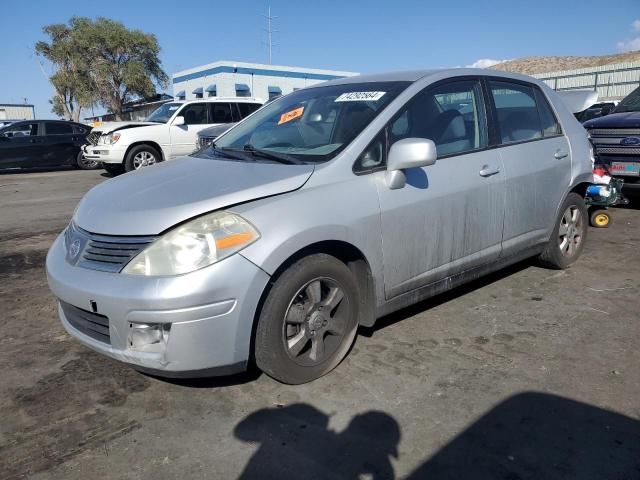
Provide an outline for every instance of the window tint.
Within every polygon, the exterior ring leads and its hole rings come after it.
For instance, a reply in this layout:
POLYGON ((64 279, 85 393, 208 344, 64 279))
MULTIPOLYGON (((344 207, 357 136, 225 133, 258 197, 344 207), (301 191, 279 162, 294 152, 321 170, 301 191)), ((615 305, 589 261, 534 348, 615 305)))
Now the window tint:
POLYGON ((406 108, 398 114, 392 124, 390 134, 391 144, 402 138, 414 137, 431 139, 436 144, 438 156, 455 154, 486 147, 487 142, 486 137, 485 112, 479 81, 469 80, 448 83, 426 89, 411 100, 406 108))
POLYGON ((261 104, 251 103, 237 103, 240 112, 241 118, 245 118, 246 117, 258 109, 262 106, 261 104))
POLYGON ((183 116, 185 121, 185 125, 207 124, 207 115, 206 104, 202 103, 197 103, 195 104, 190 104, 183 108, 179 115, 183 116))
POLYGON ((89 129, 88 127, 74 126, 74 132, 76 133, 83 134, 88 133, 89 129))
MULTIPOLYGON (((474 80, 466 80, 448 83, 428 88, 417 95, 393 118, 384 130, 390 145, 403 138, 426 138, 435 142, 439 157, 467 152, 487 147, 487 134, 485 110, 480 83, 474 80)), ((354 165, 354 172, 359 173, 382 166, 387 162, 384 158, 385 149, 384 144, 385 136, 381 133, 365 150, 354 165)))
POLYGON ((46 135, 69 135, 73 133, 73 128, 70 124, 61 123, 45 122, 45 131, 46 135))
POLYGON ((490 86, 497 112, 497 121, 501 143, 510 143, 542 138, 542 129, 540 116, 536 107, 534 88, 524 85, 500 81, 489 81, 490 86))
POLYGON ((546 137, 557 135, 561 133, 561 129, 549 104, 545 96, 537 89, 535 89, 535 96, 541 122, 543 136, 546 137))
POLYGON ((233 122, 231 110, 231 104, 227 103, 209 103, 210 109, 210 119, 209 123, 231 123, 233 122))
POLYGON ((2 135, 6 137, 15 137, 36 136, 38 129, 38 123, 27 123, 25 124, 19 124, 11 127, 3 131, 2 135))

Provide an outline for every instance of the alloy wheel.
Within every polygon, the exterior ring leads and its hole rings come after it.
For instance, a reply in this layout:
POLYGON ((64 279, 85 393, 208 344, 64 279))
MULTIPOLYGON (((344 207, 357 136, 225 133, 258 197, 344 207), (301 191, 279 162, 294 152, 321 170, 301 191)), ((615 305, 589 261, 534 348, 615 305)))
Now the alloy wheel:
POLYGON ((154 155, 147 151, 144 150, 139 152, 134 156, 133 161, 133 166, 135 170, 148 166, 152 165, 156 163, 156 159, 154 155))
POLYGON ((348 299, 344 295, 344 290, 334 279, 323 277, 312 280, 299 289, 290 302, 284 317, 283 339, 286 352, 293 361, 304 366, 316 366, 334 354, 341 345, 347 329, 349 312, 348 299))
POLYGON ((583 229, 583 220, 581 210, 576 206, 571 204, 565 211, 560 221, 560 224, 558 232, 558 245, 562 254, 565 256, 569 257, 573 256, 580 245, 582 241, 583 229))

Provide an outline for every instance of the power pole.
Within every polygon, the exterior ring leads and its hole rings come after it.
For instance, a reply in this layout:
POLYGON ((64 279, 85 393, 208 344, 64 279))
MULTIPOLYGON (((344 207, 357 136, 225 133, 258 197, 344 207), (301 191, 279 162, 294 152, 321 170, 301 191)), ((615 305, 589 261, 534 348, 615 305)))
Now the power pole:
POLYGON ((272 64, 272 50, 274 45, 273 38, 273 33, 277 33, 277 30, 273 30, 272 23, 277 17, 271 15, 271 9, 269 5, 268 10, 268 15, 262 17, 266 18, 268 27, 266 31, 267 33, 267 42, 266 44, 268 48, 269 58, 269 64, 272 64))

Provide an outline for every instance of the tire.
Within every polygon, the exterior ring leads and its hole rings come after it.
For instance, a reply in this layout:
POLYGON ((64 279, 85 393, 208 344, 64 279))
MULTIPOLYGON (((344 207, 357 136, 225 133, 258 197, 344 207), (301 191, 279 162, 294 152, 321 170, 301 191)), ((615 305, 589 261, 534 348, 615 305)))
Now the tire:
POLYGON ((314 254, 297 261, 284 271, 275 281, 264 302, 258 321, 255 339, 255 357, 257 366, 264 372, 279 381, 288 384, 300 384, 309 382, 326 374, 336 367, 347 354, 355 338, 358 322, 359 290, 354 276, 346 265, 334 257, 324 254, 314 254))
POLYGON ((595 228, 608 228, 611 223, 611 217, 609 213, 605 210, 601 209, 594 209, 590 215, 590 225, 595 228))
POLYGON ((575 193, 570 193, 561 206, 559 216, 557 220, 550 239, 545 249, 539 258, 540 262, 546 267, 556 269, 566 269, 578 259, 584 247, 587 235, 588 212, 583 197, 575 193))
POLYGON ((135 146, 129 150, 129 151, 124 162, 124 170, 128 172, 146 167, 162 161, 162 157, 156 149, 148 145, 143 144, 135 146))
POLYGON ((102 163, 103 167, 106 171, 108 173, 114 176, 124 173, 124 169, 122 164, 116 164, 102 163))
POLYGON ((86 159, 82 151, 80 151, 77 155, 75 160, 74 167, 84 170, 93 170, 99 168, 100 162, 93 160, 86 159))

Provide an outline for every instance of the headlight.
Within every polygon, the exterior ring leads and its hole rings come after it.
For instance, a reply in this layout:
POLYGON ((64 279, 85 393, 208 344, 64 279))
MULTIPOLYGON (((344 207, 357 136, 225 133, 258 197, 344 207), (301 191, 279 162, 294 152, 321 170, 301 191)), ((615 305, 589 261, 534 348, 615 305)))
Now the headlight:
POLYGON ((152 276, 162 276, 183 274, 197 270, 217 262, 239 251, 259 239, 261 235, 254 227, 241 217, 232 213, 221 211, 205 215, 175 228, 167 233, 133 258, 125 267, 122 272, 126 274, 152 276))
POLYGON ((101 143, 108 145, 112 145, 116 143, 122 135, 118 132, 115 132, 110 134, 104 135, 101 136, 101 143))

